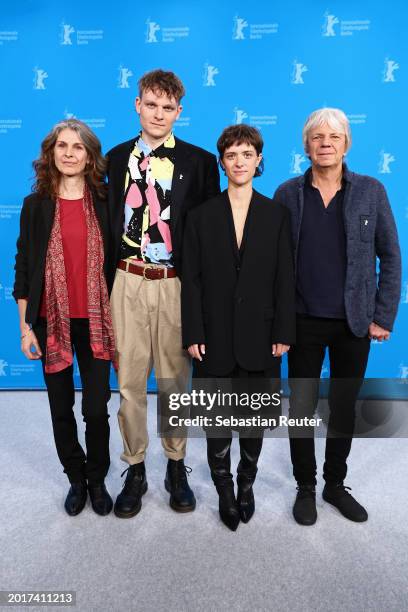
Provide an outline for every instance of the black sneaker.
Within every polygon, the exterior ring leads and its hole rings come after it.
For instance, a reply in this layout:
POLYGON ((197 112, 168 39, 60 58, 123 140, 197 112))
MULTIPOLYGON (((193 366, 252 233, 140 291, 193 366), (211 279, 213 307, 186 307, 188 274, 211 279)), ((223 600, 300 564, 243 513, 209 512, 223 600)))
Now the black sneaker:
POLYGON ((121 475, 122 476, 127 472, 125 483, 124 483, 122 492, 117 496, 114 508, 115 515, 120 518, 129 518, 138 514, 141 509, 142 503, 141 499, 148 489, 148 485, 146 479, 146 475, 144 461, 138 464, 129 466, 121 475))
POLYGON ((301 525, 308 526, 315 524, 317 519, 316 500, 315 485, 299 485, 297 488, 298 493, 293 507, 293 515, 297 523, 301 525))
POLYGON ((347 490, 351 490, 352 489, 341 484, 325 484, 322 495, 324 500, 337 508, 343 516, 352 521, 357 522, 365 522, 368 518, 367 512, 363 506, 361 506, 347 490))
POLYGON ((191 473, 191 468, 184 465, 184 460, 181 459, 177 461, 169 459, 164 484, 166 489, 170 494, 169 504, 172 509, 178 512, 189 512, 194 510, 196 505, 194 494, 187 481, 187 474, 191 473))

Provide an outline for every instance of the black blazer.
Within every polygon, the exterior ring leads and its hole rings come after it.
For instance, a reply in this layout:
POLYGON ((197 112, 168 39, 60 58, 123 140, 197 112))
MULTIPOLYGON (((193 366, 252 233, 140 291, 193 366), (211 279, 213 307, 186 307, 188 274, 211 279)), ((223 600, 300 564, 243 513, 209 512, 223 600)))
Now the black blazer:
MULTIPOLYGON (((219 174, 216 157, 205 150, 175 138, 175 163, 171 191, 171 211, 170 228, 172 240, 174 265, 178 274, 181 274, 181 260, 182 240, 185 218, 187 211, 220 193, 219 174)), ((129 157, 134 146, 135 138, 113 147, 108 153, 109 211, 112 234, 112 259, 114 266, 111 272, 113 279, 116 266, 120 258, 120 246, 123 233, 124 215, 124 191, 126 171, 128 166, 129 157)))
MULTIPOLYGON (((24 198, 20 219, 20 234, 17 241, 17 250, 15 268, 15 279, 13 295, 16 301, 22 298, 27 299, 26 322, 34 325, 37 319, 43 287, 45 268, 45 262, 47 249, 55 214, 55 200, 39 196, 36 192, 24 198)), ((93 201, 96 214, 101 230, 104 246, 104 272, 107 279, 107 272, 113 265, 109 262, 110 242, 110 235, 107 204, 107 200, 101 200, 93 195, 93 201)), ((108 282, 108 292, 112 289, 108 282)))
POLYGON ((184 348, 196 343, 207 345, 202 365, 208 374, 222 376, 233 370, 236 364, 250 371, 260 371, 271 369, 276 362, 271 352, 273 343, 293 344, 295 340, 295 295, 294 270, 290 230, 290 216, 284 207, 254 191, 250 207, 243 258, 240 262, 231 208, 227 191, 195 209, 188 215, 184 239, 182 289, 182 327, 184 348))

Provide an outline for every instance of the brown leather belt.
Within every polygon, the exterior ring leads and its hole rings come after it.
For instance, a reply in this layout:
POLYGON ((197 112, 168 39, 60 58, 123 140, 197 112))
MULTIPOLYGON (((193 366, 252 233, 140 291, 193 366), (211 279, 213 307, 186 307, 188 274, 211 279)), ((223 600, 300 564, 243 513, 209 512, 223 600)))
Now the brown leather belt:
POLYGON ((142 265, 136 265, 126 261, 120 260, 117 266, 120 269, 127 272, 141 276, 146 280, 159 280, 167 278, 175 278, 177 275, 175 268, 157 268, 148 264, 142 265))

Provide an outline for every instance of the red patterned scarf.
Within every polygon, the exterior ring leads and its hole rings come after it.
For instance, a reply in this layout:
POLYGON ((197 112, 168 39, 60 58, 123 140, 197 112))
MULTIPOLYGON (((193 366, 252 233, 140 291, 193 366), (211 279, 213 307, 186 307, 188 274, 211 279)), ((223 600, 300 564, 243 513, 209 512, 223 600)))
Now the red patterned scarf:
MULTIPOLYGON (((68 293, 60 221, 60 201, 58 197, 56 204, 55 216, 47 251, 45 269, 45 288, 47 323, 47 339, 45 372, 54 373, 69 367, 73 361, 73 357, 70 333, 70 318, 68 293)), ((104 253, 102 237, 89 188, 85 185, 83 203, 87 229, 87 294, 90 340, 90 345, 94 358, 112 360, 113 364, 116 369, 115 345, 108 292, 103 271, 104 253)))

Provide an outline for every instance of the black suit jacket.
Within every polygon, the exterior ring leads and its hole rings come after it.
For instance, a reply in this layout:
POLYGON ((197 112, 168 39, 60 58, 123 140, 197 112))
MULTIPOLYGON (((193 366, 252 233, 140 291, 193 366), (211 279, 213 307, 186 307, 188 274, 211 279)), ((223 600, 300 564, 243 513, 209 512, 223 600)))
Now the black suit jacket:
MULTIPOLYGON (((17 241, 17 250, 15 268, 15 279, 13 295, 16 301, 22 298, 28 299, 25 322, 35 324, 38 315, 44 280, 45 264, 47 249, 55 214, 55 200, 39 196, 36 192, 24 198, 20 219, 20 234, 17 241)), ((109 261, 110 243, 110 236, 107 201, 93 196, 93 201, 96 214, 101 230, 104 246, 104 266, 105 278, 112 265, 109 261)), ((112 290, 108 282, 108 291, 112 290)))
MULTIPOLYGON (((185 217, 187 211, 214 196, 220 193, 219 174, 216 157, 205 150, 175 138, 175 163, 171 191, 171 209, 170 228, 172 240, 174 265, 178 274, 181 274, 181 260, 182 240, 185 217)), ((124 217, 124 191, 126 171, 128 166, 129 157, 134 146, 135 138, 113 147, 108 153, 109 210, 112 233, 112 259, 114 266, 111 272, 114 278, 116 265, 120 258, 120 246, 123 233, 124 217)))
POLYGON ((195 209, 188 215, 184 239, 182 289, 182 318, 183 346, 204 343, 206 348, 203 364, 206 373, 218 376, 225 375, 234 369, 236 364, 250 371, 261 371, 273 368, 274 358, 271 352, 273 343, 293 344, 295 340, 295 295, 294 270, 290 230, 290 216, 284 207, 254 191, 250 209, 243 257, 240 263, 231 208, 227 191, 195 209))

